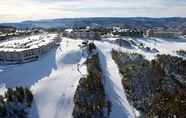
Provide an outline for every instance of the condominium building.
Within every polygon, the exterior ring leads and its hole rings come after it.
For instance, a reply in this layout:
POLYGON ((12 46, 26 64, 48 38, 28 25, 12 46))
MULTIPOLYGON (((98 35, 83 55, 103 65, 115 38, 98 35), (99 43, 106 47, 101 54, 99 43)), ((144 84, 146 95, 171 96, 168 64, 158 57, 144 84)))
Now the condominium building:
POLYGON ((54 34, 49 34, 47 35, 41 35, 33 36, 22 39, 17 39, 1 43, 0 44, 0 64, 17 64, 30 62, 36 60, 42 55, 46 53, 51 49, 57 46, 61 39, 60 38, 60 37, 54 34))

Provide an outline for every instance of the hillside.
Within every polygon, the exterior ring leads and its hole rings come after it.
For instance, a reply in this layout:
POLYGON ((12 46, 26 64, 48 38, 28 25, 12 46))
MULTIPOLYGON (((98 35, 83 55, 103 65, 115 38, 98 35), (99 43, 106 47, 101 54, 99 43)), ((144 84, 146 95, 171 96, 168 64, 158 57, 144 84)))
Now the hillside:
POLYGON ((30 21, 24 21, 20 23, 6 23, 0 24, 6 26, 11 26, 19 28, 30 28, 35 27, 50 28, 54 28, 63 27, 61 28, 68 27, 73 27, 94 26, 118 26, 133 27, 131 28, 138 27, 136 28, 145 27, 145 28, 156 27, 175 28, 181 30, 186 30, 186 18, 173 17, 167 18, 155 18, 137 17, 119 18, 111 17, 105 18, 100 17, 98 18, 74 18, 56 19, 48 20, 30 21))
MULTIPOLYGON (((76 40, 63 37, 63 39, 60 45, 57 49, 52 49, 50 52, 43 56, 37 61, 19 65, 0 65, 0 72, 0 90, 4 91, 4 87, 9 88, 13 88, 19 86, 29 87, 33 94, 34 98, 31 110, 29 112, 29 118, 61 118, 62 116, 66 116, 63 118, 72 118, 72 114, 74 109, 74 97, 78 88, 81 90, 81 87, 78 87, 80 83, 82 84, 80 80, 82 78, 86 79, 87 75, 89 75, 95 69, 92 69, 87 72, 87 67, 91 65, 89 65, 84 62, 88 59, 91 60, 88 56, 86 52, 86 48, 81 47, 83 40, 80 39, 76 40)), ((94 42, 97 47, 97 51, 98 55, 95 57, 99 59, 99 66, 101 73, 97 79, 101 77, 104 88, 104 90, 102 89, 106 98, 111 102, 111 109, 109 113, 110 118, 123 118, 124 115, 127 118, 132 118, 140 115, 140 112, 137 110, 135 104, 134 106, 130 103, 126 93, 126 89, 122 86, 122 77, 119 69, 117 65, 112 58, 111 53, 113 49, 120 52, 137 53, 143 55, 144 59, 150 61, 156 58, 156 54, 164 54, 181 57, 185 59, 185 57, 177 54, 177 50, 185 50, 186 41, 177 39, 173 40, 167 40, 156 38, 150 39, 138 38, 140 39, 123 38, 123 40, 129 41, 133 41, 132 49, 121 46, 113 41, 117 39, 104 39, 100 41, 96 41, 94 42), (158 51, 151 51, 155 49, 158 51)), ((90 90, 90 93, 87 94, 88 98, 92 98, 91 96, 96 94, 95 90, 84 87, 82 88, 90 90)), ((103 111, 104 107, 100 107, 98 103, 98 108, 90 107, 92 109, 98 109, 98 111, 103 111)), ((127 59, 122 59, 123 63, 127 62, 127 59)), ((93 81, 96 83, 101 81, 93 81)), ((78 104, 78 107, 81 106, 81 104, 78 104)), ((93 84, 87 84, 91 86, 93 84)), ((94 84, 95 87, 98 84, 94 84)), ((137 83, 140 85, 142 83, 137 83)), ((82 102, 75 102, 80 103, 82 102)))

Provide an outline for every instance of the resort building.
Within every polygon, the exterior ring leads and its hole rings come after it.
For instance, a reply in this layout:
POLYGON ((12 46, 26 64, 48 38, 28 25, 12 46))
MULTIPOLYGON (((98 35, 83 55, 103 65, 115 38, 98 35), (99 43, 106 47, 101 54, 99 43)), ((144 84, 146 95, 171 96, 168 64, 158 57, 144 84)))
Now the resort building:
POLYGON ((46 34, 44 35, 40 35, 32 36, 22 39, 17 39, 4 42, 0 43, 0 64, 17 64, 30 62, 36 60, 42 55, 46 53, 51 49, 59 45, 60 40, 61 41, 60 37, 56 34, 46 34))
POLYGON ((88 30, 84 29, 86 30, 79 30, 75 31, 77 30, 73 31, 75 30, 68 30, 70 29, 66 30, 63 34, 66 38, 67 37, 75 39, 79 39, 92 40, 100 40, 100 37, 96 32, 88 30))
POLYGON ((147 38, 148 37, 152 37, 165 38, 179 38, 181 34, 181 32, 171 31, 157 30, 147 30, 146 33, 147 38))

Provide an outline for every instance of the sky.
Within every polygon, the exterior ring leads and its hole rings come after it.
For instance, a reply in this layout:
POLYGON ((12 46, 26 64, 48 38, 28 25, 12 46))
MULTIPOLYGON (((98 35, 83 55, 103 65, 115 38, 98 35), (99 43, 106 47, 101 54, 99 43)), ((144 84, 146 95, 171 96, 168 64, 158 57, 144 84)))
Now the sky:
POLYGON ((28 20, 50 19, 59 18, 63 18, 96 17, 186 17, 186 0, 0 0, 0 22, 18 22, 28 20))

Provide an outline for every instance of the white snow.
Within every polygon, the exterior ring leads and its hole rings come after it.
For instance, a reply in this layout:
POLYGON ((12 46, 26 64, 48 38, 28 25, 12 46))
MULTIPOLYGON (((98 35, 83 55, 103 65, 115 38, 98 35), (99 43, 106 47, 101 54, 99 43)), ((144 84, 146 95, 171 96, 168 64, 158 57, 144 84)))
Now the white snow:
POLYGON ((7 91, 6 86, 4 83, 2 84, 0 84, 0 95, 4 96, 4 93, 7 91))
MULTIPOLYGON (((17 65, 8 65, 0 66, 0 92, 5 90, 7 86, 8 87, 24 86, 30 88, 34 94, 35 99, 31 110, 28 118, 72 118, 73 102, 73 97, 79 81, 81 77, 86 75, 87 71, 83 63, 86 59, 86 53, 84 58, 82 55, 82 51, 78 45, 81 44, 82 40, 75 40, 63 38, 61 45, 58 49, 52 49, 48 54, 44 55, 37 61, 29 63, 17 65)), ((156 54, 167 54, 176 55, 176 50, 181 49, 186 49, 186 41, 168 41, 160 39, 136 39, 136 42, 146 44, 144 45, 152 48, 156 48, 161 52, 157 53, 153 53, 147 52, 141 49, 127 49, 111 43, 113 41, 95 41, 95 42, 99 49, 99 54, 101 61, 101 66, 104 73, 104 82, 106 93, 111 101, 113 108, 112 106, 111 118, 133 118, 134 114, 138 115, 136 110, 130 106, 126 98, 124 89, 121 83, 121 77, 117 66, 113 60, 110 53, 113 48, 125 52, 135 52, 143 54, 145 58, 150 60, 154 58, 156 54)))
POLYGON ((134 116, 134 110, 129 104, 126 97, 121 81, 122 79, 120 75, 119 70, 117 66, 111 56, 112 45, 108 46, 110 45, 108 43, 104 43, 96 42, 97 47, 98 45, 99 50, 99 54, 101 66, 103 72, 103 76, 104 80, 103 79, 105 90, 109 100, 111 101, 112 105, 112 111, 110 115, 110 118, 133 118, 134 116))
POLYGON ((174 40, 172 38, 172 41, 163 39, 155 38, 151 39, 138 39, 138 41, 143 43, 147 46, 149 46, 149 47, 158 49, 160 52, 160 54, 170 54, 176 56, 176 54, 177 56, 176 51, 182 49, 186 49, 186 40, 180 40, 182 39, 178 40, 180 39, 174 40))
MULTIPOLYGON (((104 84, 107 96, 109 97, 109 99, 112 103, 112 107, 111 118, 115 118, 117 115, 117 118, 133 118, 141 115, 140 114, 139 111, 138 111, 129 104, 127 99, 121 82, 122 78, 121 77, 117 66, 113 60, 111 56, 111 50, 113 49, 124 52, 132 52, 130 53, 136 52, 142 54, 146 59, 150 60, 154 59, 157 54, 168 54, 176 56, 176 51, 180 49, 186 49, 186 41, 168 41, 161 39, 157 39, 153 40, 149 39, 137 39, 136 42, 140 43, 144 43, 146 47, 147 46, 151 48, 155 48, 159 50, 160 51, 159 53, 155 53, 147 52, 143 50, 138 48, 134 49, 129 49, 118 46, 111 43, 113 41, 108 41, 104 40, 103 42, 98 42, 97 40, 96 45, 98 46, 99 50, 99 54, 101 61, 101 65, 104 75, 104 84)), ((114 39, 109 39, 112 40, 116 40, 114 39)))
MULTIPOLYGON (((36 101, 35 101, 37 106, 39 118, 59 118, 63 117, 67 118, 71 118, 72 114, 73 106, 73 97, 79 81, 82 76, 77 69, 77 65, 81 62, 81 57, 82 53, 79 49, 78 45, 80 41, 69 40, 65 39, 67 40, 62 42, 61 48, 58 53, 61 53, 61 55, 57 55, 58 57, 57 56, 58 69, 51 74, 38 82, 31 87, 31 89, 34 93, 36 101)), ((86 69, 85 65, 80 71, 85 71, 82 73, 85 73, 86 69)), ((34 118, 33 115, 32 118, 34 118)))
POLYGON ((57 34, 42 34, 38 35, 34 35, 24 38, 17 38, 13 40, 3 41, 5 42, 0 42, 0 51, 6 51, 4 52, 8 51, 12 52, 17 51, 21 51, 25 50, 32 49, 40 47, 44 45, 46 45, 54 41, 54 38, 57 37, 57 34))
POLYGON ((70 118, 72 117, 73 103, 73 97, 78 84, 79 80, 83 75, 81 74, 86 74, 86 66, 82 65, 86 57, 82 57, 82 52, 78 46, 83 40, 72 40, 64 38, 61 44, 60 48, 52 50, 37 61, 25 64, 20 65, 2 66, 0 68, 1 69, 0 76, 0 83, 5 83, 7 87, 25 86, 30 87, 34 95, 34 103, 32 107, 31 111, 29 115, 30 118, 62 118, 60 117, 70 118))
MULTIPOLYGON (((105 41, 104 42, 108 45, 109 42, 110 44, 109 48, 115 48, 113 49, 119 50, 123 52, 129 52, 133 53, 134 52, 142 54, 147 60, 151 60, 154 59, 157 54, 169 54, 175 56, 180 56, 176 54, 176 50, 177 51, 181 49, 186 50, 186 39, 171 39, 167 40, 169 39, 153 38, 145 38, 147 39, 141 38, 135 39, 129 38, 125 38, 123 39, 129 40, 133 40, 138 44, 142 43, 146 46, 144 47, 150 47, 151 49, 155 48, 159 50, 159 52, 158 53, 154 53, 146 51, 142 49, 137 48, 135 49, 128 49, 123 47, 119 47, 121 46, 111 44, 112 41, 118 39, 116 38, 109 38, 109 40, 105 41)), ((186 57, 182 57, 185 59, 186 57)))

